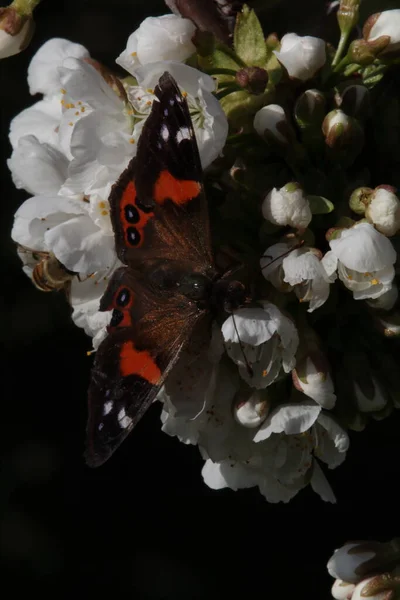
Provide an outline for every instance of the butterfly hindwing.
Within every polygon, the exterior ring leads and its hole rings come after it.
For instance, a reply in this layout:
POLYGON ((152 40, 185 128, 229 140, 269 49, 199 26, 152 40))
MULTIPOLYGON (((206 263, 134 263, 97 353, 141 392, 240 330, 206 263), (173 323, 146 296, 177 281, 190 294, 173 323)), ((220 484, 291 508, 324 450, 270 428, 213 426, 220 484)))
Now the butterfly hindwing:
MULTIPOLYGON (((86 461, 91 466, 97 466, 103 463, 121 443, 150 406, 179 356, 180 351, 187 342, 195 325, 205 314, 183 295, 159 289, 156 284, 146 281, 141 273, 134 273, 125 266, 116 271, 102 300, 101 310, 113 310, 107 337, 101 344, 96 354, 89 390, 89 417, 88 421, 86 461)), ((156 282, 162 276, 156 274, 156 282)))

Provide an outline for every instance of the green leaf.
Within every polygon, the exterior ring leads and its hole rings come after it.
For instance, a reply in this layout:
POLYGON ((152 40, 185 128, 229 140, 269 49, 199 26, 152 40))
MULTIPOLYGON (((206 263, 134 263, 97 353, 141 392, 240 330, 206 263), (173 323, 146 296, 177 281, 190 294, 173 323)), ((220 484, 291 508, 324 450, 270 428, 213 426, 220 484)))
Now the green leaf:
POLYGON ((254 11, 246 5, 244 5, 241 13, 237 15, 234 34, 234 47, 237 54, 248 66, 258 66, 265 67, 268 58, 263 31, 260 23, 254 11))
POLYGON ((307 199, 309 203, 312 214, 327 214, 333 211, 335 207, 333 203, 324 197, 316 195, 307 195, 307 199))

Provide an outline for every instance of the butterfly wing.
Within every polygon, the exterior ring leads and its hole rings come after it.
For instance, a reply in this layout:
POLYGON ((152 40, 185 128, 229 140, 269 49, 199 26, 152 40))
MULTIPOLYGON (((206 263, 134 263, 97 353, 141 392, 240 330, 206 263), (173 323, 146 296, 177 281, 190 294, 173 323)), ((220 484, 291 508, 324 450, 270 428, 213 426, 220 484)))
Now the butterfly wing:
POLYGON ((165 72, 155 89, 155 97, 151 113, 144 126, 139 140, 137 156, 132 160, 113 188, 110 195, 110 208, 118 255, 122 263, 139 268, 152 259, 187 261, 190 256, 194 271, 204 272, 213 268, 207 205, 202 182, 202 170, 196 140, 187 102, 172 77, 165 72))
POLYGON ((107 338, 101 344, 96 354, 89 391, 89 414, 87 430, 86 459, 88 465, 97 466, 104 463, 125 438, 152 403, 196 325, 207 313, 179 291, 178 283, 184 274, 199 273, 212 277, 214 273, 211 249, 207 206, 202 183, 202 171, 195 137, 187 103, 171 76, 164 73, 155 90, 156 99, 141 135, 137 154, 114 186, 110 195, 110 210, 118 256, 125 266, 115 273, 101 302, 100 310, 114 310, 107 338))
POLYGON ((86 462, 90 466, 98 466, 105 462, 131 431, 152 403, 179 356, 181 350, 186 343, 196 323, 205 316, 205 311, 198 309, 197 305, 182 295, 159 289, 145 280, 141 274, 122 267, 114 275, 101 303, 101 310, 114 310, 107 336, 96 353, 89 390, 89 416, 87 430, 86 462))

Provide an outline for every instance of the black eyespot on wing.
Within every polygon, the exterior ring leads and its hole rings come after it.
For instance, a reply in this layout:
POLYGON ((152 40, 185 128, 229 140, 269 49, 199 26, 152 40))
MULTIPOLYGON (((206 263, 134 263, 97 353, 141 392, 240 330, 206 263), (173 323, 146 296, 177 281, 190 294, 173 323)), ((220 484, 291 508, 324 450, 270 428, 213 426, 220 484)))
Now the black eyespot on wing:
POLYGON ((117 305, 123 308, 129 304, 131 297, 131 296, 130 292, 128 288, 122 288, 118 294, 116 301, 117 305))
POLYGON ((141 239, 141 236, 137 228, 133 227, 128 227, 126 231, 126 235, 127 241, 128 242, 130 246, 136 246, 140 243, 141 239))
POLYGON ((139 222, 140 220, 140 216, 139 212, 136 207, 132 204, 126 204, 124 208, 125 218, 127 222, 131 224, 135 224, 139 222))
POLYGON ((123 313, 119 310, 118 309, 114 309, 112 313, 112 316, 109 327, 118 327, 118 326, 122 321, 124 317, 123 313))

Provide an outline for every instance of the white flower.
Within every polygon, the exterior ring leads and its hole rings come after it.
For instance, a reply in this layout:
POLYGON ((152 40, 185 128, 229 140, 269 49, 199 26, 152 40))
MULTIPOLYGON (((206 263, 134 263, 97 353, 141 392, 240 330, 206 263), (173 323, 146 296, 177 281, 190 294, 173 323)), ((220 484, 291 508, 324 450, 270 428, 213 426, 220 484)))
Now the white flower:
POLYGON ((310 36, 299 36, 294 33, 288 33, 282 37, 280 51, 273 51, 279 61, 286 69, 290 77, 304 81, 313 77, 321 67, 325 64, 326 58, 325 42, 321 39, 310 36))
POLYGON ((400 48, 400 9, 393 9, 371 15, 364 24, 363 33, 364 39, 371 42, 382 36, 390 36, 390 42, 383 51, 382 54, 389 52, 396 51, 400 48))
POLYGON ((340 548, 336 550, 328 562, 327 567, 329 574, 336 579, 340 579, 346 582, 356 584, 360 581, 361 577, 360 568, 368 561, 376 556, 380 545, 376 542, 348 542, 340 548))
POLYGON ((260 260, 260 265, 263 276, 282 292, 287 292, 293 289, 301 302, 310 302, 308 312, 312 312, 326 301, 329 295, 330 285, 336 278, 336 274, 331 272, 328 274, 317 250, 308 248, 297 248, 288 242, 280 242, 267 248, 260 260))
POLYGON ((128 38, 127 47, 115 61, 134 76, 136 67, 145 64, 167 60, 184 61, 195 52, 195 47, 191 40, 195 31, 195 26, 190 20, 170 14, 157 17, 147 17, 140 25, 128 38))
POLYGON ((331 592, 333 597, 337 600, 351 600, 353 592, 355 588, 355 585, 341 580, 342 579, 336 579, 332 587, 331 592))
POLYGON ((324 304, 328 298, 330 289, 330 285, 336 277, 336 275, 328 275, 318 251, 308 248, 295 249, 284 257, 282 263, 282 269, 284 273, 284 281, 294 287, 294 291, 301 302, 309 302, 308 312, 312 312, 324 304))
POLYGON ((246 308, 240 309, 227 319, 222 326, 222 332, 228 355, 238 365, 240 375, 249 385, 258 389, 267 387, 276 379, 282 368, 287 373, 291 371, 295 364, 295 355, 298 344, 298 334, 296 328, 290 319, 283 315, 275 305, 266 302, 262 304, 263 308, 246 308))
POLYGON ((261 137, 267 136, 267 139, 271 138, 280 144, 287 144, 289 141, 290 131, 290 127, 287 120, 284 109, 280 106, 275 104, 270 104, 260 109, 255 115, 253 123, 254 128, 261 137))
POLYGON ((32 37, 34 29, 34 24, 32 16, 22 15, 11 5, 9 7, 0 7, 0 60, 17 54, 27 47, 32 37))
POLYGON ((324 415, 323 425, 315 421, 321 408, 302 403, 289 409, 287 405, 282 407, 282 415, 274 426, 275 433, 270 432, 268 436, 250 447, 251 455, 245 460, 239 460, 232 455, 223 460, 217 461, 207 460, 203 470, 204 481, 214 489, 228 487, 235 489, 257 486, 269 502, 287 502, 310 482, 314 490, 326 501, 335 502, 333 493, 318 463, 313 457, 313 450, 319 445, 318 457, 333 468, 344 460, 348 444, 348 439, 344 431, 333 423, 332 419, 324 415), (311 423, 315 423, 307 435, 297 433, 307 431, 311 423), (282 431, 291 432, 287 435, 282 431))
POLYGON ((331 251, 326 254, 323 261, 327 269, 327 263, 337 266, 339 277, 347 288, 351 290, 355 299, 377 298, 391 289, 393 279, 395 274, 393 265, 397 257, 396 252, 389 240, 375 229, 370 223, 357 223, 351 228, 342 230, 339 238, 330 240, 331 251))
POLYGON ((378 231, 387 236, 393 236, 400 228, 400 202, 397 196, 392 190, 382 186, 375 189, 370 198, 370 201, 365 211, 365 215, 368 220, 373 223, 378 231))
POLYGON ((262 212, 265 219, 278 226, 290 226, 297 229, 306 229, 312 219, 312 215, 309 203, 300 186, 296 182, 292 182, 279 189, 275 188, 265 197, 262 206, 262 212))
POLYGON ((296 366, 292 373, 293 382, 295 387, 300 391, 314 400, 325 409, 332 409, 336 401, 336 396, 334 392, 334 388, 328 365, 325 356, 320 352, 316 352, 308 351, 307 354, 296 361, 296 366))

